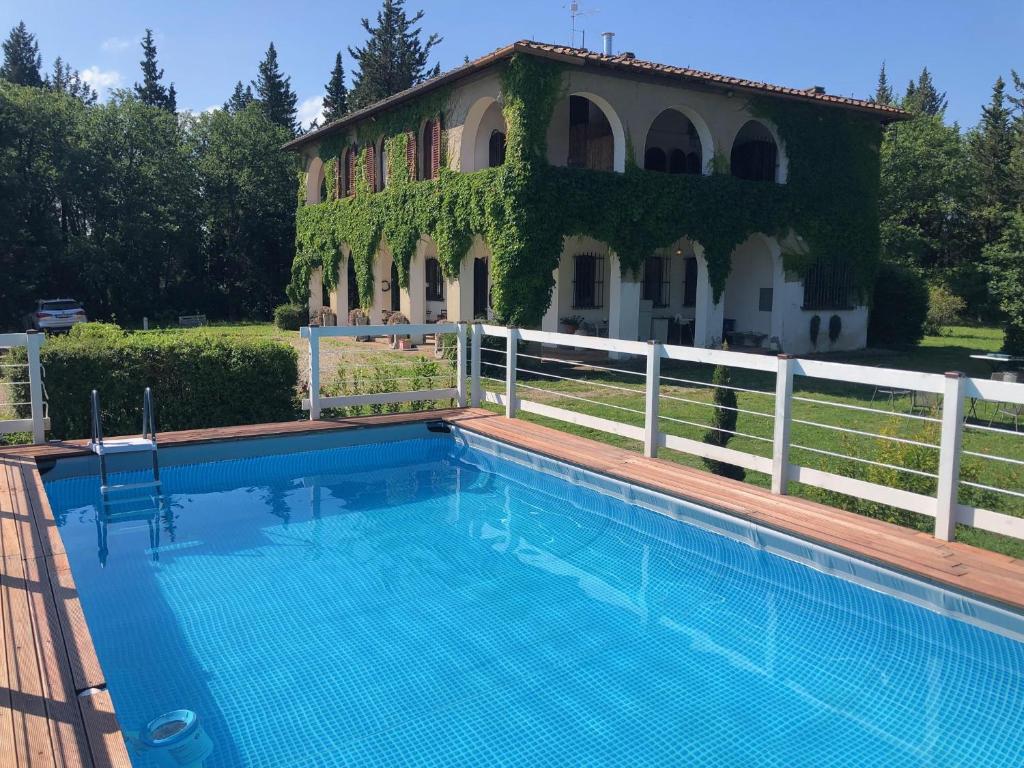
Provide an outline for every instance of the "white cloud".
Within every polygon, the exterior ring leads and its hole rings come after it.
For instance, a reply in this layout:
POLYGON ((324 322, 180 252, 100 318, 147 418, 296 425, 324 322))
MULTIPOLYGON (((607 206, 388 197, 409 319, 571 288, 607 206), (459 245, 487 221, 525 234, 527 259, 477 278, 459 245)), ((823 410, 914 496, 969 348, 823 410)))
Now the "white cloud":
POLYGON ((129 49, 134 43, 134 41, 124 38, 116 37, 117 36, 108 38, 101 43, 101 49, 105 51, 120 52, 129 49))
POLYGON ((301 102, 298 107, 297 114, 297 118, 300 124, 304 128, 308 128, 309 124, 314 120, 319 120, 322 125, 323 111, 323 95, 309 98, 301 102))
POLYGON ((103 92, 110 89, 119 86, 121 82, 121 74, 115 70, 101 70, 98 66, 94 65, 89 67, 81 72, 81 79, 87 83, 99 92, 103 92))

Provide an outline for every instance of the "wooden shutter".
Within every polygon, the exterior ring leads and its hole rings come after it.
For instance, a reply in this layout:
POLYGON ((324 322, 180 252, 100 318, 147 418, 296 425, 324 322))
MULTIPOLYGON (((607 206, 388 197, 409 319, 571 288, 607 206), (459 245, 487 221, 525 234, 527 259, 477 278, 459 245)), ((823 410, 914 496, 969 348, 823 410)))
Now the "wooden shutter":
POLYGON ((353 146, 348 149, 346 155, 345 196, 351 196, 355 194, 355 183, 356 157, 357 149, 353 146))
POLYGON ((369 191, 376 191, 376 176, 375 149, 372 145, 366 147, 366 154, 364 174, 369 191))
POLYGON ((439 175, 440 161, 441 127, 440 116, 437 119, 433 120, 431 125, 432 133, 432 140, 430 164, 431 173, 429 178, 436 179, 439 175))
POLYGON ((416 133, 413 131, 407 131, 406 136, 407 140, 406 157, 409 181, 415 181, 417 178, 417 151, 416 133))

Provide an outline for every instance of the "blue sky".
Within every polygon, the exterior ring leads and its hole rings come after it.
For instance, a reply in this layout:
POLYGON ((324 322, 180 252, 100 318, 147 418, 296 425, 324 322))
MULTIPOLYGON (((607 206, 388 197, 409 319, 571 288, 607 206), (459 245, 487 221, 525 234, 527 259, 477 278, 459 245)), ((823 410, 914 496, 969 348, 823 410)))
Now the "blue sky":
MULTIPOLYGON (((580 7, 593 11, 580 19, 589 48, 599 48, 601 31, 616 31, 616 50, 633 50, 638 57, 793 86, 825 85, 830 93, 864 96, 872 92, 880 63, 885 60, 891 81, 901 89, 926 64, 951 102, 946 119, 973 126, 998 74, 1008 77, 1011 66, 1024 74, 1024 3, 1019 0, 775 0, 700 2, 657 0, 583 0, 580 7)), ((130 85, 139 77, 139 40, 146 26, 155 30, 161 65, 178 90, 180 107, 199 111, 223 103, 237 80, 251 80, 270 40, 275 41, 284 73, 290 75, 305 117, 314 115, 337 50, 343 51, 347 71, 352 66, 345 47, 364 40, 359 18, 376 14, 377 0, 323 2, 251 0, 243 3, 218 0, 145 3, 114 0, 86 3, 63 0, 5 0, 0 6, 0 22, 5 32, 21 18, 38 37, 46 68, 60 54, 99 86, 130 85)), ((516 0, 510 3, 409 0, 407 8, 426 10, 425 30, 441 32, 445 39, 435 53, 444 70, 522 37, 567 44, 569 35, 568 0, 516 0)))

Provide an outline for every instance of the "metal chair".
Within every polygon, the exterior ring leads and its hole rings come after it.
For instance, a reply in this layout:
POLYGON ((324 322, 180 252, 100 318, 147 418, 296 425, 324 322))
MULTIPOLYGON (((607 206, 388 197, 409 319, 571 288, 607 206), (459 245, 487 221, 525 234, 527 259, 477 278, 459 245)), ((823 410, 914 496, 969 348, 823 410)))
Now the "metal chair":
POLYGON ((901 397, 910 396, 911 400, 910 410, 913 411, 914 407, 914 391, 910 389, 897 388, 886 386, 876 386, 872 395, 871 402, 873 403, 879 395, 887 398, 889 402, 891 411, 896 411, 896 398, 901 397))
MULTIPOLYGON (((987 426, 991 427, 998 416, 1008 416, 1013 422, 1015 432, 1019 431, 1020 420, 1024 414, 1024 404, 1014 403, 998 402, 987 426)), ((1006 372, 997 372, 992 374, 993 380, 1015 383, 1021 381, 1021 372, 1015 371, 1010 371, 1006 372)))

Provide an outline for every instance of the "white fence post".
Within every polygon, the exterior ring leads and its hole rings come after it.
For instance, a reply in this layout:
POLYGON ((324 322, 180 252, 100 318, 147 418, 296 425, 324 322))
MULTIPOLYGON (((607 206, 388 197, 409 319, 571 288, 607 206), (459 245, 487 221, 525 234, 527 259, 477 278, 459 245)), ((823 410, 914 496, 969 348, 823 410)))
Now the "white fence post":
POLYGON ((516 401, 516 382, 517 348, 519 333, 518 329, 510 326, 507 331, 506 384, 506 418, 514 418, 517 412, 516 401))
POLYGON ((644 455, 651 458, 656 457, 658 445, 658 415, 660 392, 660 371, 661 345, 654 340, 650 340, 648 345, 646 367, 644 455))
POLYGON ((471 354, 470 387, 471 391, 470 402, 472 407, 476 408, 480 407, 481 395, 480 377, 481 373, 481 353, 482 327, 480 323, 475 322, 472 324, 471 337, 471 354))
POLYGON ((774 418, 771 488, 771 493, 782 495, 787 494, 789 474, 789 456, 793 379, 793 355, 782 354, 777 357, 778 362, 774 418))
POLYGON ((42 388, 42 375, 40 359, 40 348, 44 340, 44 334, 34 330, 28 330, 26 337, 26 346, 29 381, 33 443, 45 443, 45 433, 44 410, 42 388))
POLYGON ((310 376, 309 383, 310 419, 315 420, 319 419, 321 414, 320 403, 319 345, 318 326, 308 327, 309 365, 310 376))
POLYGON ((456 370, 457 369, 456 387, 458 391, 457 402, 459 407, 465 407, 467 403, 466 388, 466 355, 467 333, 465 321, 459 321, 456 333, 457 337, 456 370))
POLYGON ((949 541, 955 538, 956 515, 958 499, 962 429, 964 410, 963 373, 947 371, 942 406, 942 415, 935 522, 935 537, 942 540, 949 541))

